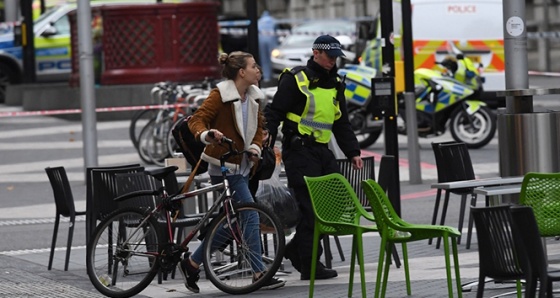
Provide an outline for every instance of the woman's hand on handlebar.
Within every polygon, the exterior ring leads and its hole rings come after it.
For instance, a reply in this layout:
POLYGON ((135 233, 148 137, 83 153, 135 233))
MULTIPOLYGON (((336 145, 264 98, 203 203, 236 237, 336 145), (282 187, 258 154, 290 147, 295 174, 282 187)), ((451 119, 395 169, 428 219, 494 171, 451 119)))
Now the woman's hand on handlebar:
POLYGON ((210 129, 206 137, 206 141, 213 143, 221 144, 222 142, 231 143, 232 143, 232 140, 224 136, 223 133, 218 130, 214 129, 210 129))

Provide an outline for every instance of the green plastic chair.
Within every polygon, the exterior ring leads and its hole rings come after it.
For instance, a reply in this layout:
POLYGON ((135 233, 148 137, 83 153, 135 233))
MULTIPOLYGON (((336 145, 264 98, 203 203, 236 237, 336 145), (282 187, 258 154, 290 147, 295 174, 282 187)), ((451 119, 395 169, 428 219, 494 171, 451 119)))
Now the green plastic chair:
POLYGON ((524 177, 522 184, 519 202, 523 205, 532 207, 539 229, 541 237, 554 237, 560 235, 560 173, 544 173, 528 172, 524 177))
POLYGON ((374 222, 374 217, 364 209, 352 187, 344 176, 337 173, 327 175, 318 177, 304 177, 306 183, 310 194, 311 200, 315 215, 314 233, 310 280, 309 297, 313 297, 319 238, 320 234, 335 235, 353 235, 348 293, 348 297, 352 297, 353 281, 356 256, 360 267, 362 297, 366 297, 366 287, 364 271, 363 242, 362 234, 366 232, 374 232, 378 230, 375 225, 368 226, 360 225, 360 220, 363 219, 374 222))
POLYGON ((446 267, 449 297, 462 297, 457 246, 457 239, 461 234, 457 229, 448 226, 430 225, 413 224, 406 222, 399 217, 394 210, 387 196, 378 183, 373 180, 370 179, 362 181, 362 186, 371 205, 376 221, 378 230, 382 240, 380 245, 375 294, 375 297, 385 297, 392 248, 395 243, 402 243, 403 259, 404 263, 407 294, 411 296, 410 276, 409 271, 407 247, 406 243, 433 238, 442 237, 444 243, 444 247, 446 267), (449 247, 449 238, 451 238, 453 256, 456 279, 457 295, 453 296, 453 291, 449 247), (379 290, 382 284, 381 296, 379 290), (383 283, 380 282, 383 276, 383 283))

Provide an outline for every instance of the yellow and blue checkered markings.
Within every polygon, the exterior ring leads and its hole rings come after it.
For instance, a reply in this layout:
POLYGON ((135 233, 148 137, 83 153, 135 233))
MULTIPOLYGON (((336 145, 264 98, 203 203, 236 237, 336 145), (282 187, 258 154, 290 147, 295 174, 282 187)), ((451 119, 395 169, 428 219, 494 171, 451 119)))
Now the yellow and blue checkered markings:
POLYGON ((370 95, 371 91, 371 79, 375 77, 376 71, 375 69, 368 67, 356 65, 348 65, 347 67, 338 71, 338 74, 345 77, 346 88, 344 93, 347 100, 354 103, 359 105, 363 105, 367 100, 370 95))
POLYGON ((435 78, 434 81, 443 87, 442 91, 438 93, 437 101, 435 107, 427 100, 422 100, 426 94, 429 90, 428 88, 420 95, 416 105, 417 109, 425 112, 430 113, 438 112, 452 105, 473 93, 473 90, 464 85, 457 81, 451 78, 445 78, 435 78))

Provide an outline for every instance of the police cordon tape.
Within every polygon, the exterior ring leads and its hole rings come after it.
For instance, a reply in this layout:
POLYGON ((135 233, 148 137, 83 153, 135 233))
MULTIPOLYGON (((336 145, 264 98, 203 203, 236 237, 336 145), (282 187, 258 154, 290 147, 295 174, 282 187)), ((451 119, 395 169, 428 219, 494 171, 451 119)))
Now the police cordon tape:
MULTIPOLYGON (((52 115, 73 114, 78 114, 82 112, 82 109, 63 109, 59 110, 50 110, 28 111, 20 111, 0 112, 0 118, 7 117, 37 116, 48 116, 52 115)), ((139 110, 158 109, 167 109, 181 107, 186 107, 190 104, 183 104, 177 103, 179 104, 155 105, 129 106, 117 107, 103 107, 94 109, 97 112, 110 112, 133 111, 139 110)))
MULTIPOLYGON (((342 31, 310 31, 292 32, 287 29, 278 29, 273 31, 271 30, 259 30, 259 34, 267 36, 277 36, 300 35, 305 35, 316 36, 330 34, 328 35, 336 36, 341 35, 354 36, 358 35, 354 32, 342 31)), ((247 28, 222 28, 218 31, 223 35, 247 35, 247 28)))
MULTIPOLYGON (((259 30, 259 34, 266 36, 277 36, 300 35, 309 35, 316 36, 328 34, 333 36, 342 35, 354 36, 358 35, 354 32, 320 31, 308 31, 292 32, 288 29, 279 29, 275 30, 259 30)), ((560 31, 554 31, 550 32, 527 32, 527 39, 560 39, 560 31)), ((247 35, 247 28, 220 28, 219 32, 223 35, 247 35)))

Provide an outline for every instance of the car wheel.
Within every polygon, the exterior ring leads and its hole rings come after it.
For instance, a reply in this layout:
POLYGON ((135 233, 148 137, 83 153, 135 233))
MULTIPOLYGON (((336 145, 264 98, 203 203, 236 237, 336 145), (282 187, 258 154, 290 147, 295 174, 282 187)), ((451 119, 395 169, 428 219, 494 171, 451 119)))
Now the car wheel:
POLYGON ((5 102, 7 86, 15 83, 19 82, 16 71, 11 67, 3 63, 0 63, 0 103, 4 103, 5 102))

